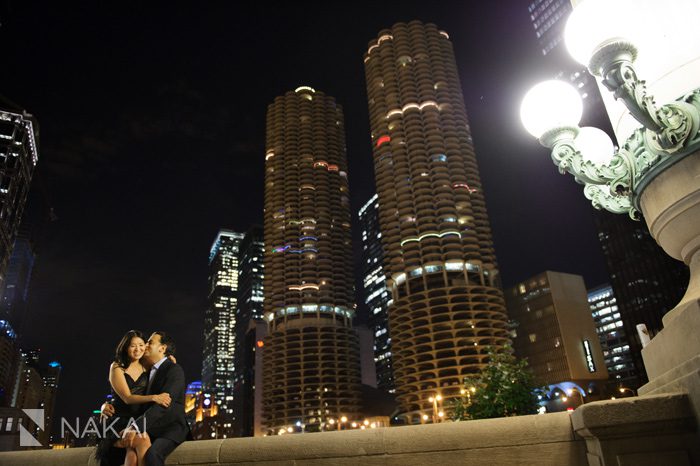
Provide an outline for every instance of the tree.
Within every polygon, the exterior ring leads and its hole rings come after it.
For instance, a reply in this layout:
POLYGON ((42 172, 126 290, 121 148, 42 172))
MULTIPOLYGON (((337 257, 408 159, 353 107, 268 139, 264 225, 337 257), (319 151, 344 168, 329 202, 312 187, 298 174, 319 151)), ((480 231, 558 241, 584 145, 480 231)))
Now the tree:
POLYGON ((487 365, 478 374, 465 378, 465 385, 462 391, 463 396, 453 401, 452 420, 480 419, 531 414, 536 414, 538 406, 537 395, 542 391, 534 385, 534 377, 528 366, 527 361, 523 359, 519 360, 514 356, 510 347, 506 347, 499 351, 490 347, 488 353, 489 357, 487 365))

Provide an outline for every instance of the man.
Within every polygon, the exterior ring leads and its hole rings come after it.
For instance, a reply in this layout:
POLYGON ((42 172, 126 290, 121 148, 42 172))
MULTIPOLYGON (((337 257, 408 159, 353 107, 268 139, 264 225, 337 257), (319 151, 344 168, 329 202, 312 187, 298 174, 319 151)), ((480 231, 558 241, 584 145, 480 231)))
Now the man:
MULTIPOLYGON (((175 354, 175 343, 171 336, 162 331, 156 331, 151 336, 146 345, 143 360, 147 365, 151 365, 147 390, 147 394, 168 393, 172 401, 170 406, 166 408, 154 403, 135 421, 138 432, 146 432, 150 438, 151 444, 145 454, 145 461, 147 466, 160 466, 164 465, 165 458, 182 442, 191 437, 189 427, 185 418, 184 406, 186 383, 183 369, 169 358, 175 354)), ((134 440, 137 430, 132 430, 124 436, 129 441, 134 440)), ((107 404, 103 409, 103 413, 109 417, 113 414, 107 404)))

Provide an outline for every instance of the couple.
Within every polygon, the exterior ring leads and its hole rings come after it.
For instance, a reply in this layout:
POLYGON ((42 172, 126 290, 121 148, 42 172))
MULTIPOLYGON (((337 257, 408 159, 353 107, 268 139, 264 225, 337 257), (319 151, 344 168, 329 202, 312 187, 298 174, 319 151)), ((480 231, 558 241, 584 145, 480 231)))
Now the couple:
POLYGON ((185 380, 183 369, 174 362, 175 343, 171 336, 161 331, 154 332, 146 342, 141 331, 131 330, 125 334, 116 349, 114 361, 110 367, 109 380, 112 388, 113 402, 102 406, 102 414, 107 418, 106 423, 114 428, 109 432, 118 432, 119 436, 107 436, 99 441, 95 454, 100 465, 150 466, 163 465, 166 457, 181 443, 191 437, 184 410, 185 380))

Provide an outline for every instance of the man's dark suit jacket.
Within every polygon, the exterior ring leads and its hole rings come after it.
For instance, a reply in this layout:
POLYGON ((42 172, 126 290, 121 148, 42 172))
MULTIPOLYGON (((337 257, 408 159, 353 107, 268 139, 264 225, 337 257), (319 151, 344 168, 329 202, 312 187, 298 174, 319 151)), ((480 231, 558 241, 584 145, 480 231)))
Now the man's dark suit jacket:
POLYGON ((184 406, 186 385, 184 372, 181 366, 173 363, 170 359, 166 359, 156 371, 148 394, 168 393, 171 398, 171 405, 166 408, 154 403, 135 421, 141 433, 146 431, 152 439, 161 438, 169 439, 179 444, 191 437, 190 430, 185 417, 184 406))

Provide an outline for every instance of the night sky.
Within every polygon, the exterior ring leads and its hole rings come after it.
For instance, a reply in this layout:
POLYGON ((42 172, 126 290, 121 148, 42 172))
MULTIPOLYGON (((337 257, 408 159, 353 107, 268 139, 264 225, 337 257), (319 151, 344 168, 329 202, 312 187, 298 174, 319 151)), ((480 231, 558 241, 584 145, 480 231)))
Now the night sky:
MULTIPOLYGON (((203 318, 206 304, 208 251, 219 227, 244 231, 262 221, 265 112, 274 97, 306 84, 335 97, 344 108, 353 213, 375 192, 362 54, 380 30, 401 21, 433 22, 449 33, 454 47, 505 287, 548 269, 583 275, 589 288, 608 281, 590 206, 573 178, 559 175, 547 151, 526 133, 519 122, 519 101, 530 86, 552 74, 540 66, 542 58, 524 1, 505 1, 379 2, 346 4, 302 2, 280 5, 257 1, 245 8, 230 2, 95 2, 85 3, 6 1, 0 6, 3 71, 0 75, 0 93, 35 115, 40 125, 40 159, 33 183, 29 208, 41 220, 24 347, 41 347, 43 364, 55 359, 63 364, 56 416, 85 416, 98 406, 108 391, 107 370, 119 337, 130 328, 171 331, 178 344, 178 357, 190 381, 200 379, 203 318)), ((355 249, 362 249, 355 227, 355 249)))

